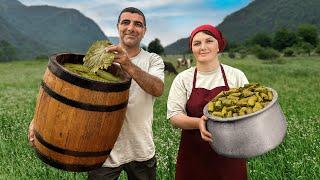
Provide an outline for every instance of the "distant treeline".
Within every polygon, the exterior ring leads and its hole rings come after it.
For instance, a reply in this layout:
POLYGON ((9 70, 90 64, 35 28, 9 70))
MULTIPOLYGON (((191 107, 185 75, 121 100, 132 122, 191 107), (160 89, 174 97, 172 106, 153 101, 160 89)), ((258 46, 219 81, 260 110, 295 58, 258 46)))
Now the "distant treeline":
POLYGON ((285 56, 293 56, 302 54, 306 54, 310 55, 314 52, 315 53, 320 54, 319 37, 318 31, 316 26, 311 24, 302 24, 295 30, 291 30, 283 28, 276 30, 274 34, 269 34, 264 32, 260 32, 256 34, 252 37, 248 39, 243 43, 235 44, 237 43, 230 43, 226 49, 226 50, 231 58, 235 57, 236 53, 240 54, 240 57, 243 58, 248 54, 255 54, 258 58, 263 59, 273 59, 279 57, 281 52, 285 56))
MULTIPOLYGON (((228 52, 230 58, 235 58, 238 53, 242 59, 249 54, 253 54, 262 59, 274 59, 280 57, 282 52, 284 56, 288 56, 288 57, 302 54, 306 54, 310 55, 313 53, 320 54, 319 35, 318 31, 317 26, 310 24, 302 24, 295 30, 291 30, 284 28, 279 29, 272 34, 269 34, 265 32, 260 32, 251 37, 242 43, 229 43, 224 51, 228 52)), ((15 47, 5 40, 0 40, 0 62, 8 61, 13 60, 17 58, 19 53, 15 47)), ((149 46, 143 46, 142 48, 151 52, 156 53, 160 55, 165 55, 164 47, 161 44, 160 40, 156 38, 147 45, 149 46)), ((190 50, 186 50, 181 54, 190 53, 190 50)), ((41 58, 46 57, 45 55, 40 55, 41 58)))

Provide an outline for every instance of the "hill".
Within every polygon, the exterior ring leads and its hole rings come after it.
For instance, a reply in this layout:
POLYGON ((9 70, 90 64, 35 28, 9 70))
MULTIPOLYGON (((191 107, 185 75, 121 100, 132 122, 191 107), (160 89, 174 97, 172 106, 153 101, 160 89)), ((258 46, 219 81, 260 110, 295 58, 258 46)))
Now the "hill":
POLYGON ((270 34, 283 27, 294 30, 301 24, 308 23, 316 25, 320 28, 320 13, 319 9, 320 5, 320 0, 303 0, 305 1, 297 0, 255 0, 246 7, 238 11, 227 16, 224 20, 218 27, 225 35, 229 41, 236 42, 242 42, 249 37, 259 32, 265 32, 270 34))
POLYGON ((37 55, 38 54, 45 54, 48 50, 47 48, 31 38, 23 34, 13 26, 0 16, 0 40, 4 40, 15 46, 15 47, 19 52, 20 50, 20 57, 32 57, 37 55), (37 49, 37 52, 34 50, 37 49))
POLYGON ((188 42, 189 38, 182 38, 184 39, 180 39, 173 43, 169 45, 164 48, 165 50, 165 54, 182 54, 188 51, 189 49, 188 42))
POLYGON ((119 44, 119 37, 109 36, 108 38, 111 43, 114 44, 119 44))
MULTIPOLYGON (((240 43, 259 32, 263 32, 271 34, 275 32, 278 29, 283 27, 294 30, 300 25, 307 23, 314 24, 320 28, 320 13, 319 9, 320 5, 320 0, 307 0, 303 1, 299 0, 254 0, 247 6, 229 15, 217 26, 223 33, 228 41, 231 42, 240 43)), ((172 44, 165 47, 165 52, 168 54, 180 54, 187 50, 188 38, 183 38, 172 44)))
POLYGON ((86 17, 78 11, 74 9, 70 9, 47 6, 26 6, 16 0, 0 0, 0 27, 1 33, 0 40, 6 40, 21 52, 20 56, 24 58, 29 58, 43 54, 51 54, 63 51, 69 51, 83 53, 85 52, 90 44, 96 40, 101 39, 105 39, 106 37, 96 23, 92 20, 86 17))

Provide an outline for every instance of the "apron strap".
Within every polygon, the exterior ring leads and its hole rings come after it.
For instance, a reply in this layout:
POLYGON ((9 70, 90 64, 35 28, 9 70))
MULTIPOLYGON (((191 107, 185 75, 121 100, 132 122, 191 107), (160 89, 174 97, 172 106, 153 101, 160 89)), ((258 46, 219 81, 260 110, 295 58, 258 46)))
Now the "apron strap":
POLYGON ((194 89, 196 85, 196 80, 197 72, 197 68, 195 68, 194 76, 193 81, 193 88, 191 89, 194 89))
POLYGON ((225 85, 227 88, 228 89, 229 89, 228 82, 227 84, 227 79, 225 74, 223 66, 220 64, 220 66, 223 77, 225 85))

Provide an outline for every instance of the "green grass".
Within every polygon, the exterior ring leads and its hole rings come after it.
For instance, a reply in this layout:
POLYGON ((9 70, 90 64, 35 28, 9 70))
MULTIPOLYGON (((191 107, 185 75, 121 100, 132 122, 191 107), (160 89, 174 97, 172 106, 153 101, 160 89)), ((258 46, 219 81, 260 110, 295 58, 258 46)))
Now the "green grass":
MULTIPOLYGON (((256 59, 250 56, 245 59, 232 60, 223 55, 220 59, 224 63, 240 69, 245 73, 250 82, 257 82, 273 88, 278 92, 280 104, 286 116, 288 124, 287 136, 280 146, 264 155, 249 160, 249 179, 320 179, 320 99, 320 57, 299 57, 284 59, 284 64, 268 63, 256 59)), ((35 155, 27 140, 27 132, 29 123, 33 116, 38 88, 47 64, 47 60, 35 60, 33 61, 20 61, 0 64, 0 157, 1 161, 0 172, 0 179, 86 179, 86 173, 73 173, 61 171, 50 167, 41 162, 35 155)), ((158 161, 157 179, 172 179, 175 171, 175 163, 180 137, 180 130, 173 127, 166 118, 166 102, 168 94, 174 75, 166 73, 165 88, 164 95, 156 100, 154 108, 155 112, 153 129, 158 161)), ((166 56, 165 60, 173 62, 177 56, 166 56)), ((123 173, 120 179, 126 179, 123 173)))

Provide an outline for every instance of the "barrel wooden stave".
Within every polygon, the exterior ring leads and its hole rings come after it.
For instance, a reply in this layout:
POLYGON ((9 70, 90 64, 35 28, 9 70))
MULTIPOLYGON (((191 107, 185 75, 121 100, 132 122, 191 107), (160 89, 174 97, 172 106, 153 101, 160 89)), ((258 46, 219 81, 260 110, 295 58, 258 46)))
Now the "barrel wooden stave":
POLYGON ((52 89, 56 91, 61 95, 68 98, 82 102, 87 103, 92 103, 105 105, 106 104, 110 105, 115 104, 126 101, 128 98, 127 92, 126 91, 118 92, 110 92, 106 93, 102 91, 96 91, 92 94, 92 90, 87 89, 77 86, 76 86, 61 79, 53 74, 47 69, 44 76, 44 80, 47 85, 52 89), (90 94, 90 96, 82 96, 85 94, 90 94), (60 83, 55 83, 58 82, 60 83))
POLYGON ((42 94, 40 101, 45 101, 47 105, 40 106, 36 115, 36 129, 46 138, 59 147, 65 147, 67 143, 70 148, 77 150, 96 151, 113 147, 109 144, 114 144, 122 125, 126 110, 125 108, 114 112, 96 112, 83 110, 65 105, 51 97, 41 90, 40 89, 40 94, 42 94), (86 149, 81 145, 87 146, 89 142, 93 143, 86 149), (84 137, 87 142, 81 143, 84 137), (101 144, 106 144, 106 147, 101 147, 101 144), (108 138, 108 143, 104 140, 108 138), (68 131, 68 135, 64 134, 68 131), (50 107, 56 107, 54 108, 48 108, 50 107))

